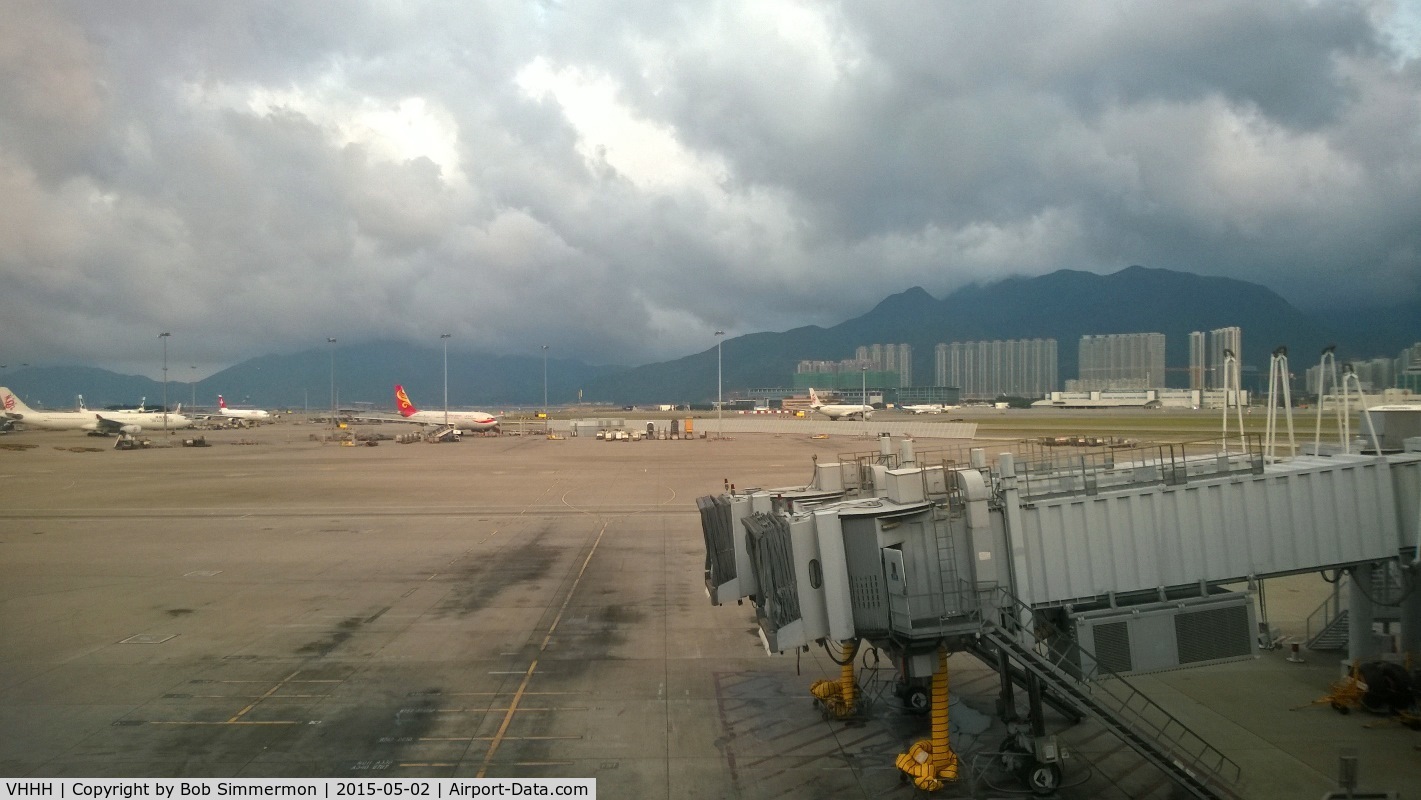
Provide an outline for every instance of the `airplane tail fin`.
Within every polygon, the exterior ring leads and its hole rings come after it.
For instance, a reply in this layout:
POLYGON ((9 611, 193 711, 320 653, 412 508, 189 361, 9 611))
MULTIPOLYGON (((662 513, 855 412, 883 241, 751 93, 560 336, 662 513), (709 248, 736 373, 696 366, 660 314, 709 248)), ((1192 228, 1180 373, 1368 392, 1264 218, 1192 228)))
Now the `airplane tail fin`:
POLYGON ((88 410, 85 404, 82 394, 78 394, 77 397, 77 409, 80 411, 86 411, 88 410))
POLYGON ((813 387, 808 388, 810 403, 810 407, 817 407, 822 405, 816 391, 813 387))
POLYGON ((225 400, 221 394, 219 394, 218 399, 219 403, 218 404, 220 409, 226 409, 227 407, 225 400))
POLYGON ((7 387, 0 387, 0 405, 3 405, 3 412, 26 413, 31 412, 31 409, 22 401, 7 387))
POLYGON ((397 409, 402 416, 409 417, 416 413, 418 409, 414 407, 402 385, 395 384, 395 399, 397 409))

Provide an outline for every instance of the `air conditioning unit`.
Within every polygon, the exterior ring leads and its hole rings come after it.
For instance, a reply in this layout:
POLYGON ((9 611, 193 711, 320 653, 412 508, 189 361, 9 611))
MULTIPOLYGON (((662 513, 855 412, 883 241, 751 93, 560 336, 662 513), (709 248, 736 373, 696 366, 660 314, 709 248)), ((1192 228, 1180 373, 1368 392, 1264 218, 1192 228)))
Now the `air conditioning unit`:
POLYGON ((1257 656, 1256 617, 1250 595, 1231 592, 1203 597, 1094 610, 1071 615, 1070 620, 1079 647, 1078 664, 1084 677, 1090 679, 1101 673, 1127 674, 1152 672, 1246 659, 1257 656))

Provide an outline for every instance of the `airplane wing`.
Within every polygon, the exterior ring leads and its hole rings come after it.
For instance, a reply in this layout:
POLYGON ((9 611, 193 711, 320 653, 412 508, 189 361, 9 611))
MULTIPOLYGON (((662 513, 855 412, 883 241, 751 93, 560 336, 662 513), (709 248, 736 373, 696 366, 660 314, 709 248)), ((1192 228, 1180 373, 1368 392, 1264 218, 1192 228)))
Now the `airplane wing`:
POLYGON ((108 419, 99 414, 95 414, 97 422, 96 432, 107 434, 115 434, 122 433, 126 427, 134 427, 129 423, 124 423, 119 421, 108 419))
POLYGON ((395 414, 354 414, 342 412, 337 415, 340 419, 356 422, 379 423, 396 422, 410 424, 432 424, 425 421, 412 419, 395 414))

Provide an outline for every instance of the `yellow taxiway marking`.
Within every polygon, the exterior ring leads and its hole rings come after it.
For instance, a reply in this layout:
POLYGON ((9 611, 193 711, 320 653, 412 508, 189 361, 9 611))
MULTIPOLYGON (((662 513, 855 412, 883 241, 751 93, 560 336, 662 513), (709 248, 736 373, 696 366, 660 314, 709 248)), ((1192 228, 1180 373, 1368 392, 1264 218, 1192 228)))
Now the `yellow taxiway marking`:
POLYGON ((437 708, 423 713, 461 713, 476 712, 480 713, 495 712, 547 712, 570 711, 587 711, 588 707, 517 707, 516 703, 506 708, 487 708, 477 707, 455 708, 437 708))
POLYGON ((271 725, 275 726, 284 725, 299 725, 310 724, 310 721, 298 720, 276 720, 266 721, 229 719, 225 721, 175 721, 157 720, 147 721, 152 725, 201 726, 246 725, 252 726, 271 725))
MULTIPOLYGON (((460 742, 491 741, 495 738, 491 736, 473 736, 469 737, 420 737, 415 741, 428 742, 460 742)), ((540 741, 563 740, 580 740, 585 737, 578 735, 566 735, 564 736, 507 736, 503 737, 505 741, 540 741)))
MULTIPOLYGON (((298 680, 290 679, 282 682, 287 683, 343 683, 344 679, 300 679, 298 680)), ((215 680, 210 683, 227 684, 269 684, 270 680, 215 680)))
POLYGON ((274 695, 287 683, 293 680, 301 671, 298 669, 279 682, 265 693, 254 700, 228 720, 229 724, 237 722, 250 711, 264 700, 274 695))
MULTIPOLYGON (((485 755, 484 761, 475 777, 484 778, 501 743, 505 738, 507 731, 539 662, 536 657, 527 669, 503 719, 485 755)), ((568 592, 556 616, 539 646, 539 654, 546 651, 563 616, 575 594, 576 590, 590 563, 610 522, 604 522, 590 550, 568 592)))
MULTIPOLYGON (((402 768, 420 768, 441 767, 452 768, 460 765, 452 762, 399 762, 396 766, 402 768)), ((574 762, 569 761, 523 761, 519 762, 511 762, 511 766, 571 766, 574 762)))
MULTIPOLYGON (((339 679, 296 679, 301 670, 298 669, 260 695, 190 695, 189 698, 204 699, 230 699, 234 700, 251 699, 250 703, 228 719, 223 721, 150 720, 147 724, 158 725, 191 726, 245 725, 299 725, 312 724, 311 720, 246 720, 242 718, 263 701, 290 699, 323 699, 330 695, 308 695, 304 694, 286 695, 276 694, 285 686, 296 684, 337 684, 345 682, 339 679)), ((270 681, 248 680, 215 680, 212 684, 270 684, 270 681)))
POLYGON ((173 698, 177 699, 231 699, 235 700, 242 699, 268 699, 272 700, 287 699, 325 699, 331 695, 321 694, 268 695, 215 695, 193 694, 183 698, 173 698))

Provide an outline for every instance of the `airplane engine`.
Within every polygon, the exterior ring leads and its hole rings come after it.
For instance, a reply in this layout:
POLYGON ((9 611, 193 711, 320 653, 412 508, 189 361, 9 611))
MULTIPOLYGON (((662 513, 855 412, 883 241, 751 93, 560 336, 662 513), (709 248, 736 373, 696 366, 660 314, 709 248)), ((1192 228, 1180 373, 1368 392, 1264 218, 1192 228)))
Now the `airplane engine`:
POLYGON ((92 436, 107 436, 115 434, 124 434, 135 435, 142 432, 142 426, 135 423, 113 423, 107 419, 97 422, 85 424, 80 428, 92 436))

